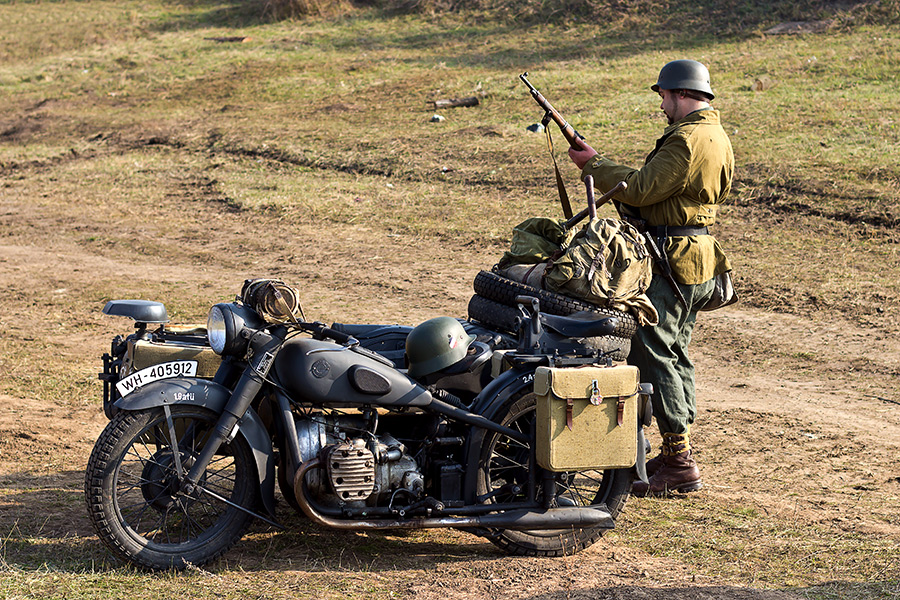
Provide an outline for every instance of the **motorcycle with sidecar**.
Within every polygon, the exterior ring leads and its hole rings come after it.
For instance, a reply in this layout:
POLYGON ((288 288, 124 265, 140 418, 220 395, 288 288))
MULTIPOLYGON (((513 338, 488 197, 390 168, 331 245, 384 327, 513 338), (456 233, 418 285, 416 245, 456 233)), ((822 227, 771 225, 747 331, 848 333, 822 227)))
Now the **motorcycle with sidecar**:
POLYGON ((86 470, 85 494, 89 516, 101 540, 116 557, 147 569, 178 569, 210 563, 238 541, 254 519, 280 528, 276 511, 276 484, 287 503, 321 526, 345 530, 459 528, 484 537, 512 555, 555 556, 579 552, 613 527, 636 477, 646 480, 643 430, 651 419, 650 384, 641 383, 637 368, 611 360, 610 353, 584 341, 610 339, 620 326, 615 317, 580 311, 567 316, 543 313, 538 296, 516 295, 515 336, 477 321, 439 317, 415 326, 325 324, 305 319, 296 290, 277 280, 247 280, 237 300, 212 306, 205 328, 171 328, 162 303, 130 300, 110 301, 103 312, 135 320, 135 333, 115 339, 104 361, 104 410, 110 421, 96 442, 86 470))

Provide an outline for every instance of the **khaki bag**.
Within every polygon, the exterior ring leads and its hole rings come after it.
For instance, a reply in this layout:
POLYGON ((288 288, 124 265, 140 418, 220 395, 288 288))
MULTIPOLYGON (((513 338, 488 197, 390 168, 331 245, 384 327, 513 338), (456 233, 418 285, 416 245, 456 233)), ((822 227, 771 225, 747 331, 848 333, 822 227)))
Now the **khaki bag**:
POLYGON ((184 342, 171 341, 161 342, 143 339, 138 339, 128 345, 122 378, 144 368, 171 361, 177 361, 194 360, 198 361, 197 377, 210 379, 214 377, 223 359, 208 346, 202 346, 184 342))
POLYGON ((639 391, 639 370, 635 366, 622 365, 613 367, 590 367, 564 368, 538 367, 535 373, 534 391, 537 396, 536 419, 536 460, 541 467, 553 471, 623 468, 632 467, 637 459, 637 439, 639 391))
POLYGON ((551 291, 578 298, 602 306, 634 312, 643 326, 658 324, 658 315, 645 295, 652 279, 652 259, 646 249, 644 237, 629 223, 614 218, 594 219, 573 237, 563 255, 552 260, 544 275, 544 287, 551 291))

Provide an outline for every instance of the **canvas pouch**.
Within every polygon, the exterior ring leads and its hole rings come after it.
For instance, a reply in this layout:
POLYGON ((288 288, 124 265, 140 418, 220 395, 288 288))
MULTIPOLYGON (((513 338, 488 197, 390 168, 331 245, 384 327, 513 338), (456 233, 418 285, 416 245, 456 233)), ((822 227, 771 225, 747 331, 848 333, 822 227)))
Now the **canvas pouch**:
POLYGON ((534 389, 537 397, 536 418, 536 458, 539 466, 552 471, 625 468, 634 466, 637 456, 637 436, 639 401, 639 369, 631 364, 609 367, 573 367, 564 368, 540 367, 536 368, 534 389))
POLYGON ((710 300, 699 310, 704 311, 711 311, 728 306, 737 302, 738 297, 733 285, 732 271, 727 271, 720 274, 715 277, 715 286, 710 300))
POLYGON ((130 368, 122 373, 122 377, 147 367, 166 362, 175 361, 194 360, 198 361, 197 377, 210 379, 214 377, 221 363, 222 357, 218 355, 207 345, 194 344, 186 342, 162 342, 147 340, 136 340, 132 345, 130 342, 126 355, 126 364, 130 364, 130 368))

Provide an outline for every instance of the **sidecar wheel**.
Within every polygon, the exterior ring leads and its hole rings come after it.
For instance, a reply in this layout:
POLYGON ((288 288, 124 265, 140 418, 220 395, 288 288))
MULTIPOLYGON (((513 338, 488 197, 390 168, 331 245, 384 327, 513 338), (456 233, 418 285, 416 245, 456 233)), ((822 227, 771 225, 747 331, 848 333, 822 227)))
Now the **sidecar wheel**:
POLYGON ((187 495, 181 492, 176 471, 175 448, 184 470, 188 470, 214 428, 218 416, 205 408, 174 405, 171 410, 178 445, 172 443, 163 409, 118 413, 100 435, 90 457, 86 473, 85 494, 90 518, 101 540, 115 556, 138 566, 151 569, 182 569, 190 565, 199 566, 217 558, 241 538, 252 517, 233 505, 254 508, 257 500, 257 479, 251 448, 240 434, 220 449, 200 479, 199 488, 215 493, 218 498, 202 491, 187 495))
MULTIPOLYGON (((479 466, 478 495, 494 492, 491 502, 512 502, 525 499, 522 492, 516 493, 510 489, 514 486, 524 489, 528 478, 529 456, 535 451, 529 446, 498 433, 488 433, 482 446, 479 466)), ((602 471, 588 471, 557 474, 557 490, 556 505, 571 506, 605 503, 611 516, 617 518, 629 496, 633 478, 632 469, 617 469, 602 471)), ((596 542, 606 530, 600 527, 590 528, 522 531, 514 530, 496 530, 489 537, 490 541, 509 554, 529 556, 560 556, 574 554, 596 542)), ((530 392, 511 399, 499 420, 503 425, 524 432, 532 431, 536 408, 536 396, 530 392)))

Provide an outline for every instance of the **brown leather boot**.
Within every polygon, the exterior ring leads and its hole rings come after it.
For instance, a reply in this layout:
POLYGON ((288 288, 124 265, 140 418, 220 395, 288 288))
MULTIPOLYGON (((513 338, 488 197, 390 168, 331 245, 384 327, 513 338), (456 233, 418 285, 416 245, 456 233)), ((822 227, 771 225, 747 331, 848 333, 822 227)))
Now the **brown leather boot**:
POLYGON ((689 434, 663 434, 663 451, 660 456, 648 462, 649 484, 638 481, 633 484, 632 494, 639 497, 649 496, 666 496, 676 493, 687 493, 700 490, 703 486, 698 467, 691 454, 689 438, 689 434), (654 471, 650 476, 650 463, 658 459, 654 471))
POLYGON ((645 466, 648 478, 653 476, 663 465, 663 459, 664 457, 662 451, 656 456, 648 460, 645 466))
POLYGON ((690 447, 689 436, 690 429, 684 434, 663 434, 663 442, 660 448, 659 454, 646 462, 646 470, 648 478, 653 476, 664 464, 663 458, 665 455, 680 452, 690 447))

